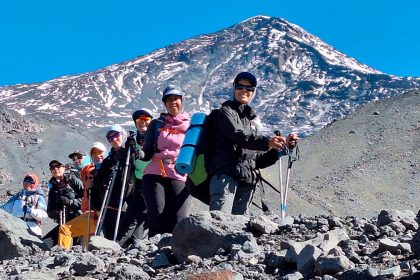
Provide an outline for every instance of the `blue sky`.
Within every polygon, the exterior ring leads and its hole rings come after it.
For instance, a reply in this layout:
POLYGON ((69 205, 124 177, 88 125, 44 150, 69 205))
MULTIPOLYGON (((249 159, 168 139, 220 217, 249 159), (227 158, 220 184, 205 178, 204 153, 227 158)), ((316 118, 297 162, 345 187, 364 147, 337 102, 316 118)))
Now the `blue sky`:
POLYGON ((302 27, 342 52, 370 66, 388 74, 420 77, 420 0, 318 0, 230 0, 224 1, 210 0, 156 1, 136 0, 129 1, 91 0, 40 0, 10 0, 0 2, 0 85, 39 82, 66 75, 77 74, 91 71, 140 56, 159 48, 202 34, 215 32, 253 16, 264 15, 283 18, 302 27))

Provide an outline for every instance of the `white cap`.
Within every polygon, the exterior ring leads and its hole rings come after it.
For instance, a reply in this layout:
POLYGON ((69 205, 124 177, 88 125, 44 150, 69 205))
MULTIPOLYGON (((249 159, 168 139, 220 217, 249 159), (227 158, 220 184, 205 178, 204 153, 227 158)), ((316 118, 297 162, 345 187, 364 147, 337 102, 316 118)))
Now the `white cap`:
POLYGON ((90 150, 90 155, 92 155, 92 150, 95 148, 103 152, 107 152, 107 148, 106 147, 103 143, 99 142, 94 142, 90 150))

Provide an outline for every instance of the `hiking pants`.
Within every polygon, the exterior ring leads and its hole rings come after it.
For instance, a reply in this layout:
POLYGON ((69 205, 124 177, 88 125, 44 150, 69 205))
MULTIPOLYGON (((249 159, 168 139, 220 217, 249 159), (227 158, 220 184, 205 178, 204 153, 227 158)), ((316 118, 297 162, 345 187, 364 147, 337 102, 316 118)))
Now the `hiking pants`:
POLYGON ((136 184, 135 190, 134 194, 132 198, 129 202, 126 212, 124 216, 124 220, 122 220, 117 239, 118 243, 123 247, 127 247, 128 245, 132 243, 136 240, 141 240, 144 236, 144 232, 148 226, 147 219, 147 208, 143 197, 142 186, 142 180, 138 180, 136 184))
MULTIPOLYGON (((104 237, 109 240, 113 240, 114 236, 115 226, 117 221, 118 209, 110 208, 108 208, 105 216, 103 222, 102 230, 103 236, 104 237)), ((121 221, 124 219, 125 211, 122 211, 120 217, 120 221, 119 226, 121 226, 121 221)))
POLYGON ((237 215, 243 215, 248 213, 249 206, 252 201, 253 196, 256 186, 248 183, 241 183, 236 179, 230 176, 221 173, 217 173, 212 176, 210 183, 210 211, 214 210, 218 210, 227 213, 237 215))
POLYGON ((148 174, 143 176, 143 194, 147 207, 147 211, 149 226, 149 231, 148 236, 151 237, 157 234, 168 233, 172 233, 172 231, 177 222, 186 217, 189 213, 190 204, 191 198, 185 184, 185 182, 159 175, 148 174))
POLYGON ((89 218, 88 217, 88 212, 86 212, 69 221, 65 224, 59 226, 59 232, 58 245, 70 251, 72 245, 72 241, 74 237, 83 237, 83 247, 87 247, 89 236, 93 235, 95 230, 97 218, 94 211, 91 211, 90 224, 90 228, 88 222, 89 218), (88 229, 91 231, 88 234, 88 229))

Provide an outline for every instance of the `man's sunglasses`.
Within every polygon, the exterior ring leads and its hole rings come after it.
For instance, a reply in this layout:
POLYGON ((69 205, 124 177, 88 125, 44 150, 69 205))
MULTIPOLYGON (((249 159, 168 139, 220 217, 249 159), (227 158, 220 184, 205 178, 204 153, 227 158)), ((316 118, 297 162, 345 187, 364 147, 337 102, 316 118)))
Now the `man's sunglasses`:
POLYGON ((74 161, 78 159, 80 160, 83 159, 83 156, 79 155, 77 156, 75 156, 71 159, 74 161))
POLYGON ((116 138, 120 136, 120 132, 117 132, 110 134, 106 136, 107 140, 110 142, 112 142, 114 138, 116 138))
POLYGON ((254 91, 255 89, 256 88, 251 85, 235 84, 235 89, 238 90, 243 90, 245 89, 247 91, 254 91))
POLYGON ((50 170, 52 170, 58 169, 65 166, 62 165, 54 165, 56 166, 52 166, 51 165, 50 170))
POLYGON ((151 119, 151 117, 141 116, 139 117, 135 120, 136 123, 143 122, 149 122, 151 119))
POLYGON ((238 90, 243 90, 243 89, 247 91, 254 91, 255 89, 255 87, 241 84, 235 84, 235 89, 238 90))

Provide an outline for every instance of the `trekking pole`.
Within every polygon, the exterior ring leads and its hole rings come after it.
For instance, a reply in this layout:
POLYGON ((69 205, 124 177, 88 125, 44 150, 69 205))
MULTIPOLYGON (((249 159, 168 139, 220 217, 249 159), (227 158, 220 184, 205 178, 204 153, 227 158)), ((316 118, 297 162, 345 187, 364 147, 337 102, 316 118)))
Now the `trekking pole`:
POLYGON ((108 206, 114 183, 119 165, 119 161, 118 161, 116 166, 112 168, 112 175, 110 178, 109 182, 108 182, 104 198, 101 208, 94 234, 95 236, 99 234, 102 228, 105 215, 107 211, 107 206, 108 206))
POLYGON ((88 252, 89 249, 89 243, 91 227, 90 221, 91 223, 91 188, 89 188, 87 189, 88 201, 88 231, 86 243, 86 248, 88 252))
MULTIPOLYGON (((25 207, 25 209, 23 219, 23 221, 27 222, 26 221, 27 218, 26 217, 27 212, 25 207)), ((25 204, 28 208, 28 197, 26 196, 26 192, 25 194, 25 204)))
POLYGON ((66 206, 63 206, 63 212, 62 210, 63 214, 63 224, 67 223, 66 222, 66 206))
MULTIPOLYGON (((279 178, 280 188, 280 195, 281 199, 280 202, 280 208, 281 216, 282 220, 284 220, 286 212, 286 206, 285 193, 285 189, 283 183, 282 164, 281 154, 279 152, 278 165, 279 178)), ((280 131, 277 130, 274 132, 276 136, 281 136, 281 135, 280 131)))
POLYGON ((119 223, 121 215, 122 207, 124 198, 125 190, 125 186, 127 178, 128 171, 130 160, 131 146, 128 146, 127 150, 127 154, 125 164, 123 175, 123 179, 121 189, 119 204, 117 215, 115 228, 114 233, 113 241, 116 241, 117 235, 118 233, 119 223))
POLYGON ((291 169, 294 161, 297 161, 299 158, 299 151, 298 146, 295 147, 296 151, 296 156, 294 157, 292 156, 293 150, 288 149, 288 167, 286 173, 286 178, 285 193, 285 197, 284 201, 288 200, 287 199, 287 194, 290 178, 291 169))

